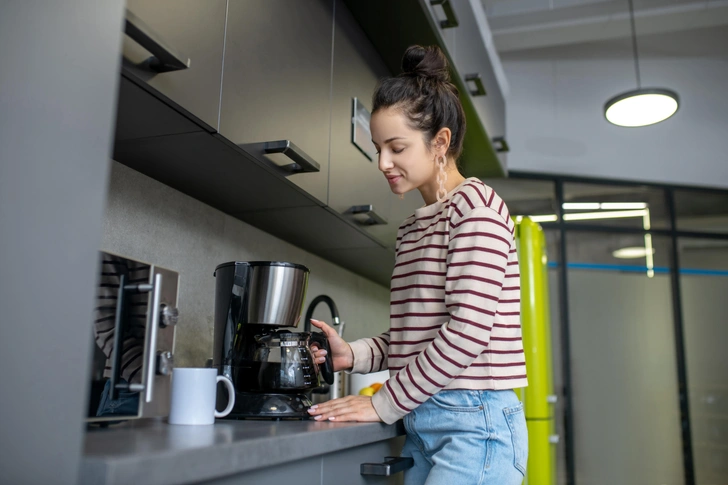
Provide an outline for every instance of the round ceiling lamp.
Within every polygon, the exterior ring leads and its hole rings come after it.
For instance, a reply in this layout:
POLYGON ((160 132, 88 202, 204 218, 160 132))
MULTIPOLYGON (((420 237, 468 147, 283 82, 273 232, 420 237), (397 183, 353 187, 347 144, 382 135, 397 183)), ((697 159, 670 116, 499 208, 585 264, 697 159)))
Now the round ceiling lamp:
POLYGON ((604 115, 609 122, 615 125, 625 127, 635 127, 646 126, 661 122, 669 118, 679 109, 679 97, 674 91, 660 88, 642 88, 641 84, 633 4, 633 0, 629 0, 630 14, 637 89, 625 92, 611 98, 604 104, 604 115))
POLYGON ((605 105, 605 116, 608 121, 615 125, 626 127, 637 127, 651 125, 665 120, 672 116, 677 110, 679 105, 679 99, 678 94, 670 90, 655 88, 643 88, 626 92, 611 98, 605 105))

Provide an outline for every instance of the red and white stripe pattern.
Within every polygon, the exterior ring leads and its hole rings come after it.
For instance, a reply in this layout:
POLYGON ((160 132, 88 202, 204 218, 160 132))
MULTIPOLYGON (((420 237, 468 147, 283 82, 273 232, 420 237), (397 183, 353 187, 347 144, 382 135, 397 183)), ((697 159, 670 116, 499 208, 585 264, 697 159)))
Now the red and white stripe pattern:
POLYGON ((505 203, 493 190, 478 179, 470 178, 451 192, 446 200, 419 209, 399 227, 396 251, 396 263, 391 282, 390 331, 372 339, 362 339, 351 343, 355 359, 353 372, 366 373, 389 368, 391 377, 373 398, 374 407, 385 422, 392 423, 411 411, 441 389, 497 390, 525 387, 527 383, 520 322, 520 280, 513 224, 505 203))

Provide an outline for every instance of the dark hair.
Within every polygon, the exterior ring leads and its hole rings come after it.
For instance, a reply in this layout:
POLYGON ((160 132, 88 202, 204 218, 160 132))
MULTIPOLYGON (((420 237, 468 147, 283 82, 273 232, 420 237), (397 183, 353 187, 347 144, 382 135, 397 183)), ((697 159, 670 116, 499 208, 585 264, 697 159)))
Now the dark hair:
POLYGON ((458 96, 458 89, 450 80, 447 60, 438 46, 423 47, 415 44, 407 49, 402 60, 402 73, 394 77, 386 78, 380 81, 373 95, 373 113, 381 109, 392 107, 402 110, 413 128, 423 132, 428 146, 436 134, 444 127, 451 129, 451 141, 447 154, 456 160, 461 155, 466 125, 464 112, 458 96))

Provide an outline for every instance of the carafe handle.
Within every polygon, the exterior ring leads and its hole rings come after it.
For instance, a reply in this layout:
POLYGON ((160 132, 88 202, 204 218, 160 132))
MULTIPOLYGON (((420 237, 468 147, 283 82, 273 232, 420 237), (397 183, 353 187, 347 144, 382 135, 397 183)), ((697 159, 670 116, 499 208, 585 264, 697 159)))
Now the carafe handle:
POLYGON ((332 385, 334 381, 334 372, 331 352, 327 337, 322 332, 313 332, 309 340, 318 344, 320 348, 327 352, 324 363, 318 367, 319 368, 324 379, 327 384, 332 385))

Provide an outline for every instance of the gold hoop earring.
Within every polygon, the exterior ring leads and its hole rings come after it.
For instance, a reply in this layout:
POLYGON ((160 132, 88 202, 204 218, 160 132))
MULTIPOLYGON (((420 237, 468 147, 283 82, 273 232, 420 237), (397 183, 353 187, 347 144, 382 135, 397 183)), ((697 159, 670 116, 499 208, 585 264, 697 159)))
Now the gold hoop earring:
POLYGON ((447 161, 446 157, 444 156, 438 156, 435 161, 438 166, 439 170, 436 180, 439 186, 436 194, 438 202, 443 202, 447 196, 447 192, 445 188, 445 185, 447 181, 447 174, 445 168, 447 161))
POLYGON ((399 198, 400 200, 404 200, 404 194, 399 194, 399 198))

